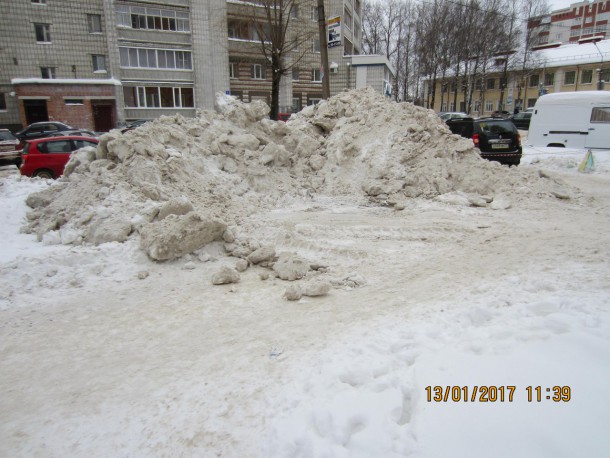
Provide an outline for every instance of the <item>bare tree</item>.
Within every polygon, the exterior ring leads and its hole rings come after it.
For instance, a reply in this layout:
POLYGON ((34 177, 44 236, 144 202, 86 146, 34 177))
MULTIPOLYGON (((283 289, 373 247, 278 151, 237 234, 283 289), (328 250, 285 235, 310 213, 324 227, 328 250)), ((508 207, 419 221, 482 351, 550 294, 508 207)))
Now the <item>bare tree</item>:
POLYGON ((260 44, 260 49, 271 72, 272 87, 271 92, 270 115, 271 119, 277 120, 279 112, 281 79, 287 75, 301 60, 311 50, 309 45, 317 34, 317 29, 311 27, 309 17, 305 18, 307 8, 311 7, 311 2, 306 0, 252 0, 244 4, 244 8, 247 8, 246 22, 241 24, 248 39, 257 40, 260 44))
POLYGON ((379 2, 375 2, 365 1, 362 7, 362 15, 363 37, 362 43, 363 47, 363 52, 366 54, 378 54, 381 52, 383 41, 383 34, 384 12, 382 6, 379 2))

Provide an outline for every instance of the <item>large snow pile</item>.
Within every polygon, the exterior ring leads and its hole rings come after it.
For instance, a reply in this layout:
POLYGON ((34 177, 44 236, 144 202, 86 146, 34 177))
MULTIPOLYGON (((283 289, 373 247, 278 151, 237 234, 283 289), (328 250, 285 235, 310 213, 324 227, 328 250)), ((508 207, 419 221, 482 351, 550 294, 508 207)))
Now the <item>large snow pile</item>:
POLYGON ((432 111, 404 103, 393 103, 369 88, 343 93, 315 106, 308 107, 285 124, 267 119, 268 108, 262 101, 245 104, 228 97, 219 98, 216 112, 204 112, 190 120, 181 116, 163 117, 125 134, 115 131, 103 136, 97 149, 85 148, 74 154, 66 168, 64 177, 54 186, 29 196, 27 204, 34 209, 28 215, 27 232, 35 232, 44 242, 70 244, 120 242, 138 234, 142 248, 152 258, 158 260, 172 259, 194 251, 215 240, 222 241, 234 256, 245 258, 261 247, 247 239, 243 222, 248 215, 288 197, 304 197, 315 194, 350 196, 401 209, 408 198, 442 196, 448 202, 504 208, 524 196, 570 196, 559 184, 537 172, 509 168, 481 159, 469 140, 453 135, 432 111))

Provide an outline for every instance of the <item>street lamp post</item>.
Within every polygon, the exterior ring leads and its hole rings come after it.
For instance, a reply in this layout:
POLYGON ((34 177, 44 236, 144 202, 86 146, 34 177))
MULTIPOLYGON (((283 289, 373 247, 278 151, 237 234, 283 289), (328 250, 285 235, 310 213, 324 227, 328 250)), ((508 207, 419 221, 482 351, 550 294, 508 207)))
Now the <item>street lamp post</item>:
POLYGON ((603 36, 594 36, 592 37, 582 38, 578 40, 578 44, 592 42, 595 47, 597 51, 600 55, 601 60, 600 62, 600 66, 597 70, 598 75, 597 90, 603 90, 604 86, 604 81, 602 81, 603 67, 603 54, 597 45, 597 41, 601 41, 603 38, 603 36))
POLYGON ((593 43, 597 50, 600 55, 601 60, 600 64, 600 68, 597 69, 598 75, 597 90, 603 90, 604 86, 604 81, 602 81, 603 67, 603 55, 596 43, 595 40, 593 43))

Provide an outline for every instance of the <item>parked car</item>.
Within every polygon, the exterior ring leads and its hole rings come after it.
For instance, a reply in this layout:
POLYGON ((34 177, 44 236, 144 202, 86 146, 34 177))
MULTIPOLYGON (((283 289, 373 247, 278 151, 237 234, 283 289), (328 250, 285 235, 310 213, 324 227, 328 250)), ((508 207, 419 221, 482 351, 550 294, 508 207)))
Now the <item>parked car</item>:
POLYGON ((65 136, 61 137, 49 137, 32 140, 27 142, 22 152, 22 162, 20 168, 21 174, 29 177, 56 178, 63 174, 65 166, 70 158, 71 153, 86 146, 91 146, 96 147, 99 141, 97 138, 77 136, 65 136))
POLYGON ((135 129, 153 120, 151 119, 139 119, 127 123, 124 127, 120 127, 122 133, 135 129))
POLYGON ((48 135, 46 137, 69 136, 78 136, 94 138, 98 138, 99 134, 96 133, 89 130, 79 129, 74 129, 76 130, 71 130, 55 132, 48 135))
POLYGON ((474 144, 480 151, 483 158, 509 165, 519 165, 522 155, 522 149, 520 136, 517 129, 510 119, 498 118, 483 118, 479 119, 467 118, 449 120, 447 124, 452 132, 466 138, 471 138, 474 144))
POLYGON ((19 139, 25 141, 45 137, 53 133, 63 131, 74 130, 75 128, 60 122, 46 121, 48 122, 39 122, 31 124, 24 129, 15 134, 19 139))
POLYGON ((461 118, 465 118, 469 116, 465 113, 461 112, 441 112, 443 113, 439 113, 439 117, 445 122, 451 119, 461 118))
POLYGON ((532 115, 531 111, 524 111, 513 115, 509 118, 518 129, 527 130, 529 129, 530 122, 532 115))
POLYGON ((19 167, 21 160, 20 149, 21 141, 16 137, 7 129, 0 129, 0 165, 15 165, 19 167))
POLYGON ((566 92, 547 94, 539 97, 535 104, 528 136, 528 144, 537 147, 551 147, 608 149, 610 145, 610 93, 606 91, 582 91, 580 92, 566 92))

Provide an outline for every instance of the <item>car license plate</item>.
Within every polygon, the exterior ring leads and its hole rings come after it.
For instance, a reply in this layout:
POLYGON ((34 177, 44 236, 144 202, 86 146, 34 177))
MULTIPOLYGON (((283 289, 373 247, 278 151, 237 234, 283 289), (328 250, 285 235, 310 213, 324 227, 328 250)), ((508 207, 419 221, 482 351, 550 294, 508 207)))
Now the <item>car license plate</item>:
POLYGON ((509 148, 509 144, 491 144, 491 148, 494 149, 507 149, 509 148))

